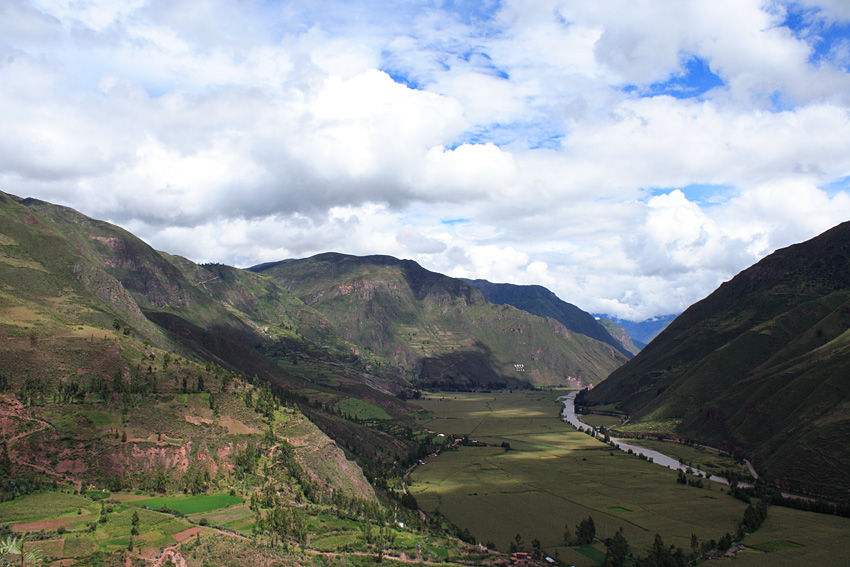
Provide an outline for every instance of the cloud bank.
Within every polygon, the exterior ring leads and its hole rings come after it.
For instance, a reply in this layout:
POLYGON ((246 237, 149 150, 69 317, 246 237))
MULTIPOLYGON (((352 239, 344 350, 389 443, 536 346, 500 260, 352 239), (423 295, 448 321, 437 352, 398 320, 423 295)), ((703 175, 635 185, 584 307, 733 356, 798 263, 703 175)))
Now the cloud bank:
POLYGON ((850 12, 843 2, 737 0, 665 2, 454 1, 350 2, 163 0, 76 2, 68 0, 5 0, 0 13, 0 190, 55 201, 126 227, 158 248, 197 260, 244 266, 327 251, 391 254, 451 275, 546 286, 584 309, 636 320, 680 311, 771 251, 813 236, 850 217, 850 12))

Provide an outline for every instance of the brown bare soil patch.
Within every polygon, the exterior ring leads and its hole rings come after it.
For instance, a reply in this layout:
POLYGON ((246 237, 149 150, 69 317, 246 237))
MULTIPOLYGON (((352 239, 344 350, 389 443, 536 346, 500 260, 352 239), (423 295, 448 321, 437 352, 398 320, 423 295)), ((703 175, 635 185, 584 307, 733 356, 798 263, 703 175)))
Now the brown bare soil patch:
POLYGON ((210 425, 214 422, 211 420, 192 415, 186 415, 184 420, 193 425, 199 426, 202 425, 210 425))
POLYGON ((88 469, 88 467, 82 459, 77 459, 73 460, 64 460, 57 462, 56 471, 60 473, 69 473, 80 474, 85 473, 88 469))
POLYGON ((71 518, 63 518, 47 520, 43 520, 34 522, 14 524, 10 527, 15 531, 27 531, 54 530, 62 526, 68 525, 79 520, 79 517, 75 517, 71 518))
POLYGON ((222 417, 219 423, 228 430, 228 433, 233 434, 262 434, 262 431, 254 427, 250 427, 242 422, 230 417, 222 417))
POLYGON ((172 536, 178 543, 182 543, 187 540, 194 536, 198 533, 204 530, 204 528, 198 527, 193 527, 183 531, 173 534, 172 536))

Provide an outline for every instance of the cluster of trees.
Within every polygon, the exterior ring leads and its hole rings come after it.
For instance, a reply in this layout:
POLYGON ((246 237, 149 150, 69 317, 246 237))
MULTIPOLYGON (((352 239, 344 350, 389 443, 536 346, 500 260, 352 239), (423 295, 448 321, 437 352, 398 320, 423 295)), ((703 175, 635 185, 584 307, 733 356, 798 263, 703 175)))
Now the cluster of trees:
POLYGON ((388 526, 382 524, 374 525, 369 521, 365 521, 361 523, 361 530, 366 544, 371 547, 376 555, 376 561, 381 563, 385 549, 393 546, 397 537, 395 531, 388 526))
POLYGON ((735 497, 749 504, 752 498, 757 498, 766 502, 770 505, 782 506, 799 510, 846 517, 850 517, 850 502, 835 503, 816 498, 800 498, 786 497, 777 488, 758 481, 755 486, 744 488, 736 485, 729 491, 735 497))
POLYGON ((251 507, 257 517, 253 528, 255 536, 266 535, 272 545, 282 544, 287 548, 292 541, 303 545, 306 541, 307 531, 302 512, 297 508, 288 505, 277 499, 265 512, 257 507, 251 507))
POLYGON ((570 530, 569 525, 565 526, 564 541, 567 546, 578 545, 578 546, 591 544, 594 541, 596 533, 596 529, 594 521, 592 517, 588 516, 588 518, 581 521, 575 528, 574 537, 570 530))
MULTIPOLYGON (((106 402, 116 396, 126 405, 132 407, 145 397, 158 391, 161 386, 162 376, 154 368, 152 361, 156 359, 155 353, 151 353, 129 368, 129 381, 125 377, 125 372, 117 368, 110 379, 99 374, 94 374, 86 381, 74 376, 59 381, 27 368, 22 372, 25 376, 17 389, 18 398, 26 405, 42 404, 52 400, 55 403, 83 403, 89 395, 106 402)), ((236 379, 247 379, 243 374, 229 371, 213 363, 207 363, 205 369, 199 371, 196 375, 186 374, 182 376, 182 393, 210 391, 207 382, 211 376, 218 378, 221 384, 221 391, 227 391, 236 379)), ((161 360, 163 373, 174 377, 174 386, 178 388, 180 377, 168 368, 175 362, 181 362, 180 367, 189 364, 184 359, 176 358, 166 351, 161 360)), ((4 373, 0 373, 0 391, 10 391, 15 387, 11 378, 4 373)))
MULTIPOLYGON (((665 546, 661 534, 656 534, 652 546, 644 556, 635 554, 623 532, 622 527, 612 536, 603 540, 606 547, 605 567, 684 567, 691 564, 715 550, 726 551, 737 541, 743 540, 744 534, 756 531, 767 517, 768 503, 763 499, 751 504, 745 511, 736 536, 727 532, 719 541, 711 540, 700 543, 695 533, 691 538, 691 549, 687 550, 674 546, 665 546)), ((571 530, 569 525, 565 526, 564 540, 567 546, 590 545, 596 538, 596 530, 594 520, 590 515, 571 530)), ((511 552, 523 550, 519 534, 511 544, 511 552)))
POLYGON ((688 478, 689 476, 686 472, 681 469, 678 469, 677 478, 676 482, 679 484, 686 485, 698 488, 703 488, 704 484, 701 478, 694 479, 688 478))
MULTIPOLYGON (((10 478, 5 480, 2 485, 2 490, 0 490, 0 502, 9 501, 24 495, 34 493, 42 490, 46 488, 56 488, 56 484, 55 480, 50 482, 49 484, 39 477, 22 477, 18 478, 10 478)), ((4 464, 9 462, 5 460, 4 464)))

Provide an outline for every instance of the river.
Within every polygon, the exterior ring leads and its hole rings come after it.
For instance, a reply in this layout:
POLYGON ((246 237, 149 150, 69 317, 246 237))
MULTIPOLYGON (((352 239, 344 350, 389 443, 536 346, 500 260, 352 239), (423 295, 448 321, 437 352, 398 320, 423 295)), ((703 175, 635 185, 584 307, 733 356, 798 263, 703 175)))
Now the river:
MULTIPOLYGON (((719 483, 728 484, 727 478, 711 475, 707 475, 704 471, 683 465, 676 459, 654 450, 646 448, 624 440, 611 437, 612 442, 621 450, 627 452, 630 448, 635 455, 643 455, 651 459, 653 463, 674 470, 690 471, 694 474, 719 483)), ((578 429, 579 428, 590 429, 596 431, 596 428, 584 423, 576 413, 574 402, 578 392, 574 391, 561 398, 564 404, 564 409, 562 413, 562 418, 578 429)))

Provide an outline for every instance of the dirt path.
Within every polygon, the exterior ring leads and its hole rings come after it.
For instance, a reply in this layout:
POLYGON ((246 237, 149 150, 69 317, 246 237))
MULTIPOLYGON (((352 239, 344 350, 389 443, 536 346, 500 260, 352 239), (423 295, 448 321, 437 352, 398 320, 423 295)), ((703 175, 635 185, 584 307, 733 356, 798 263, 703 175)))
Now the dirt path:
MULTIPOLYGON (((377 558, 377 553, 357 552, 352 551, 343 553, 331 552, 327 552, 310 549, 306 549, 302 552, 314 555, 322 555, 329 559, 333 557, 360 556, 365 557, 377 558)), ((405 555, 401 556, 394 556, 384 553, 383 558, 387 560, 395 561, 405 563, 427 565, 446 565, 445 561, 431 561, 414 558, 410 558, 405 555)), ((465 565, 463 562, 455 561, 454 564, 465 565)))
POLYGON ((169 561, 178 567, 187 567, 187 563, 176 546, 171 546, 173 547, 166 548, 154 563, 154 567, 162 567, 165 563, 169 561))

